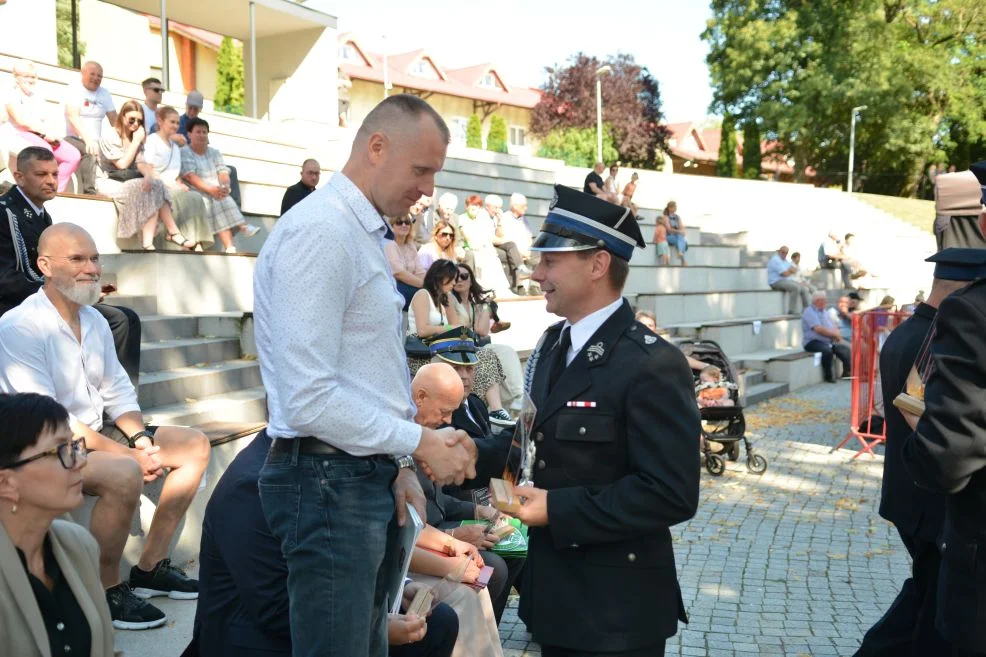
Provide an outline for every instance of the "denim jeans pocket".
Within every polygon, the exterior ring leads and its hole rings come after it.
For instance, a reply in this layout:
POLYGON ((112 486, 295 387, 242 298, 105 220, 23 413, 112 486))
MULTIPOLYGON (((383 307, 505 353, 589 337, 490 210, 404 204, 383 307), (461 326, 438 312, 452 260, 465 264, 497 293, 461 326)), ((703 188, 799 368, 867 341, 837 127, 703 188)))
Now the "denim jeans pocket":
POLYGON ((300 484, 265 483, 262 470, 261 479, 258 483, 263 512, 272 534, 280 541, 282 551, 286 553, 292 550, 297 544, 297 538, 300 515, 301 497, 300 484))
POLYGON ((378 470, 379 464, 377 458, 362 458, 351 456, 347 454, 333 454, 315 458, 313 464, 315 471, 320 479, 334 484, 345 483, 356 483, 366 480, 370 480, 378 470))

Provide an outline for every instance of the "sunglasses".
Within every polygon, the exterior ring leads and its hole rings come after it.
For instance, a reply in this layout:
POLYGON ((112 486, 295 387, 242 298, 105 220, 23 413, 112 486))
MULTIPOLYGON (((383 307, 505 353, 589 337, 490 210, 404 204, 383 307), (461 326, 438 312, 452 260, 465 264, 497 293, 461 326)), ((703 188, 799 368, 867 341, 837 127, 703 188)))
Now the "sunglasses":
POLYGON ((441 237, 445 237, 452 238, 454 237, 454 233, 450 232, 440 232, 438 235, 441 237))
POLYGON ((156 87, 152 87, 148 89, 150 90, 148 91, 152 91, 156 93, 163 93, 164 89, 156 87))
POLYGON ((467 272, 459 272, 457 276, 457 280, 460 281, 465 281, 470 279, 471 278, 469 273, 467 272))
POLYGON ((84 437, 80 437, 68 443, 63 443, 55 447, 35 455, 10 464, 5 466, 0 466, 0 469, 14 469, 34 461, 50 456, 57 456, 63 468, 68 470, 74 468, 80 457, 84 457, 87 453, 86 443, 84 437))
POLYGON ((414 224, 416 220, 414 219, 399 219, 393 222, 395 226, 409 226, 414 224))
POLYGON ((129 125, 138 125, 143 123, 143 119, 134 117, 131 117, 126 119, 126 123, 129 125))

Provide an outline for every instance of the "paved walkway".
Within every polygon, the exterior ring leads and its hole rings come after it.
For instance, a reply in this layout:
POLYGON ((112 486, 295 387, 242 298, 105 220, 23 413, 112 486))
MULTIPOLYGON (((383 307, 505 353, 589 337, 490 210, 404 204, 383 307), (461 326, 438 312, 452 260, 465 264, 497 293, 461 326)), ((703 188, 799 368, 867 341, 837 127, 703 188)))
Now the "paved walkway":
MULTIPOLYGON (((822 384, 758 406, 747 412, 748 434, 755 448, 769 460, 769 470, 762 476, 748 474, 742 462, 728 464, 725 475, 714 479, 703 470, 700 507, 696 518, 673 530, 679 573, 690 623, 668 642, 667 655, 738 657, 755 654, 823 657, 852 655, 866 629, 883 613, 895 596, 909 569, 908 558, 893 527, 877 516, 883 458, 865 456, 850 462, 853 451, 828 452, 846 434, 849 383, 834 385, 822 384)), ((144 632, 118 632, 117 646, 133 656, 176 657, 189 639, 193 604, 165 600, 161 605, 174 620, 166 629, 144 632)), ((541 655, 517 617, 514 599, 500 626, 506 657, 541 655)))

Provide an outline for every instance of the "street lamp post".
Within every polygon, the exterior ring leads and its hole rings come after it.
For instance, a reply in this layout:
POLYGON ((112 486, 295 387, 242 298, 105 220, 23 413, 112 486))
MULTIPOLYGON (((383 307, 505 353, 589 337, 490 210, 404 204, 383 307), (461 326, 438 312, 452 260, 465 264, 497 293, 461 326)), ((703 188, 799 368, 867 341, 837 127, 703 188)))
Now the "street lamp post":
POLYGON ((866 105, 853 107, 851 115, 851 126, 849 152, 848 172, 847 183, 847 192, 852 194, 853 188, 854 153, 855 129, 855 125, 858 113, 866 109, 866 105))
POLYGON ((596 98, 597 120, 597 162, 602 162, 602 110, 601 87, 601 76, 611 73, 612 69, 610 65, 604 65, 596 70, 596 98))

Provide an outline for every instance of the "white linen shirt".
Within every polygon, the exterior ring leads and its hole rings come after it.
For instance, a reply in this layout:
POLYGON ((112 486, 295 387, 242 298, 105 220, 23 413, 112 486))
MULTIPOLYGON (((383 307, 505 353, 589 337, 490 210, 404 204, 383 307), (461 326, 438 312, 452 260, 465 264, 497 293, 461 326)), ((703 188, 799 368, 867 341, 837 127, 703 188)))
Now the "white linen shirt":
POLYGON ((386 231, 384 220, 360 190, 343 173, 335 173, 329 182, 283 216, 261 249, 254 276, 254 314, 256 341, 262 377, 268 395, 269 435, 274 438, 315 437, 354 456, 410 454, 417 448, 423 429, 412 421, 415 413, 410 394, 410 383, 401 324, 403 302, 383 249, 386 231))
POLYGON ((5 393, 32 392, 50 396, 66 408, 71 417, 97 431, 102 428, 104 412, 113 421, 128 412, 140 410, 135 389, 117 357, 111 330, 105 318, 91 306, 80 308, 81 344, 76 338, 68 324, 58 313, 42 288, 0 318, 0 390, 5 393))
POLYGON ((783 274, 791 268, 791 263, 782 257, 779 253, 775 253, 769 260, 767 266, 767 280, 769 286, 785 278, 783 274))
POLYGON ((566 359, 566 366, 570 364, 592 337, 601 327, 624 303, 624 299, 621 297, 612 303, 586 316, 574 324, 566 321, 562 329, 571 328, 570 334, 571 344, 566 359))

